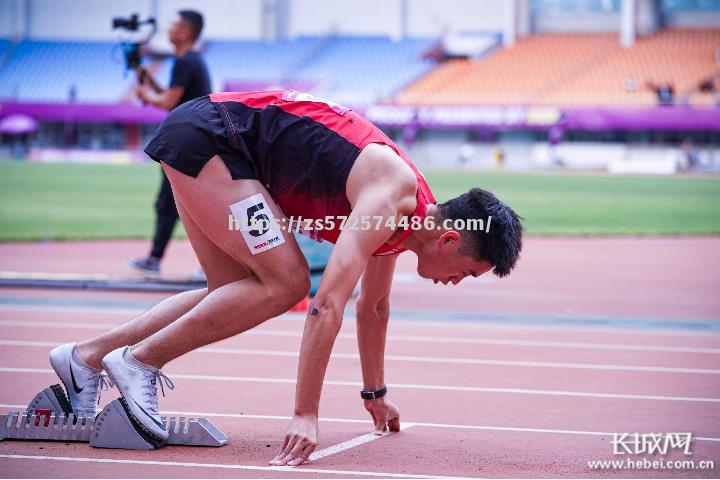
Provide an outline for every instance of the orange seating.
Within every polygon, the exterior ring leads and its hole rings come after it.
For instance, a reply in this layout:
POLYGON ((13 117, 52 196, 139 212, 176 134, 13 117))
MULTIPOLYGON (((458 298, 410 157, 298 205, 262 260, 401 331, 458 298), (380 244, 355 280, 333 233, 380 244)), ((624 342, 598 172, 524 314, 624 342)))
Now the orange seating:
POLYGON ((720 29, 667 29, 638 40, 634 46, 627 48, 620 47, 617 33, 585 34, 544 34, 521 39, 514 46, 500 49, 481 60, 454 60, 442 65, 397 94, 396 99, 399 103, 414 104, 591 105, 653 105, 657 102, 655 94, 645 83, 672 83, 678 99, 703 104, 713 103, 711 96, 694 92, 700 81, 720 72, 715 57, 720 46, 720 29))

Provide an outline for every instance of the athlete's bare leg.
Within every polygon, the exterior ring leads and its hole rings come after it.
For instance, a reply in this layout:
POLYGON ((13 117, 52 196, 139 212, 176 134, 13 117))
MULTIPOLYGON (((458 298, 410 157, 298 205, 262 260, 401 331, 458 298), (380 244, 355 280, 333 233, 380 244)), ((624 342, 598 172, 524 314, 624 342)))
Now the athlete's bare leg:
POLYGON ((253 256, 240 232, 228 229, 229 205, 261 192, 276 219, 282 217, 282 213, 261 183, 255 180, 233 180, 221 159, 216 156, 207 163, 197 178, 187 176, 163 164, 174 191, 184 225, 196 233, 190 239, 207 274, 209 285, 209 293, 175 321, 168 322, 163 328, 133 345, 132 354, 138 361, 160 368, 173 359, 202 346, 236 335, 286 311, 307 295, 309 288, 309 271, 307 263, 292 234, 282 231, 285 243, 253 256), (243 273, 228 279, 227 270, 243 273), (208 260, 204 264, 200 253, 208 260))
MULTIPOLYGON (((191 218, 180 198, 175 198, 179 213, 194 250, 208 278, 209 288, 185 292, 168 298, 133 320, 91 339, 78 343, 77 355, 93 368, 102 368, 101 359, 112 350, 127 345, 136 345, 174 322, 189 312, 211 292, 226 285, 245 279, 251 279, 250 286, 257 287, 258 280, 248 268, 239 263, 210 240, 191 218)), ((219 331, 220 338, 225 338, 250 328, 265 320, 262 315, 243 325, 234 325, 233 321, 226 332, 219 331)), ((133 353, 135 358, 149 360, 143 363, 160 364, 159 359, 151 360, 135 349, 133 353)), ((225 233, 234 235, 239 238, 239 242, 244 242, 239 232, 230 232, 227 228, 227 218, 225 218, 225 233)), ((174 353, 166 352, 160 356, 164 358, 170 357, 175 358, 174 353)), ((232 182, 229 177, 222 180, 236 184, 240 182, 256 182, 248 180, 232 182)), ((190 181, 195 180, 169 169, 174 174, 181 175, 190 181)), ((280 299, 280 309, 287 309, 285 303, 280 299)), ((269 203, 273 201, 265 191, 265 196, 269 203)), ((306 281, 299 281, 299 285, 303 285, 306 281)), ((277 216, 279 210, 272 210, 277 216)), ((215 315, 214 309, 209 315, 215 315)), ((216 175, 223 172, 214 171, 216 175)), ((293 244, 295 238, 290 237, 293 244)), ((298 272, 302 272, 302 264, 298 272)), ((223 292, 223 296, 231 293, 223 292)), ((239 188, 233 184, 233 189, 239 188)), ((272 306, 272 301, 266 303, 272 306)), ((286 236, 286 245, 289 240, 286 236)))
POLYGON ((148 337, 177 319, 192 308, 207 295, 207 289, 199 289, 178 294, 164 300, 146 312, 132 320, 111 330, 91 339, 78 343, 76 352, 81 359, 93 368, 102 369, 101 360, 106 354, 115 349, 128 345, 132 345, 148 337))
MULTIPOLYGON (((198 289, 175 295, 164 300, 131 321, 91 339, 78 343, 76 354, 89 365, 98 369, 102 368, 101 361, 104 356, 111 351, 121 347, 138 343, 176 320, 196 306, 208 293, 208 289, 198 289)), ((192 246, 205 272, 212 272, 211 277, 210 289, 245 278, 251 275, 250 271, 238 264, 234 260, 206 238, 189 217, 182 204, 176 200, 177 208, 192 246)))

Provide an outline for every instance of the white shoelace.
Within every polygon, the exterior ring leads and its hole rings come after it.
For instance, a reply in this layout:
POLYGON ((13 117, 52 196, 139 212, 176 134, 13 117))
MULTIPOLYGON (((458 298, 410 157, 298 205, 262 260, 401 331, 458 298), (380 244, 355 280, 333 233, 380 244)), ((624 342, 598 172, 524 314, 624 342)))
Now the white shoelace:
POLYGON ((100 391, 98 395, 98 399, 97 404, 100 405, 100 400, 102 393, 102 391, 106 391, 115 386, 114 382, 110 379, 108 375, 101 371, 98 384, 100 391))
POLYGON ((175 388, 173 383, 162 371, 158 370, 157 372, 147 371, 146 377, 148 381, 146 385, 146 390, 144 393, 148 398, 149 405, 148 406, 148 410, 151 414, 159 416, 157 393, 157 383, 159 383, 163 397, 165 397, 164 386, 167 386, 171 391, 175 388))
POLYGON ((78 411, 91 412, 95 411, 96 406, 93 400, 97 395, 97 405, 99 405, 101 397, 102 391, 107 390, 110 388, 114 387, 114 383, 105 373, 101 372, 96 374, 97 376, 95 380, 91 376, 86 384, 83 394, 79 397, 84 403, 78 406, 78 411))

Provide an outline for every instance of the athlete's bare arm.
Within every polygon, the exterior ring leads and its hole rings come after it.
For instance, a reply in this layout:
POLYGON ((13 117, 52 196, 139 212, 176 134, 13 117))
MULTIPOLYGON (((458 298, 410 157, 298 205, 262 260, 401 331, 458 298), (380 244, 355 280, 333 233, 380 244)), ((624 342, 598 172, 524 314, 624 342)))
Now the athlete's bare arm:
MULTIPOLYGON (((356 305, 356 316, 357 336, 361 362, 364 390, 377 391, 385 385, 384 372, 384 356, 387 328, 390 312, 389 296, 398 255, 389 256, 371 257, 368 261, 361 281, 361 292, 356 305)), ((364 401, 365 407, 373 418, 376 434, 381 434, 387 429, 399 432, 400 424, 398 408, 385 396, 378 399, 364 401)))
MULTIPOLYGON (((298 465, 307 460, 317 444, 317 420, 322 383, 335 339, 341 327, 344 308, 372 253, 392 236, 394 231, 383 225, 378 229, 344 229, 340 235, 330 258, 317 293, 311 304, 305 325, 300 354, 296 392, 295 410, 281 451, 272 461, 272 465, 298 465)), ((408 176, 404 169, 405 165, 398 162, 380 146, 373 146, 369 150, 365 149, 354 165, 347 183, 347 194, 353 209, 347 223, 359 225, 361 218, 377 216, 394 217, 396 221, 415 210, 414 199, 417 186, 414 176, 408 176)))

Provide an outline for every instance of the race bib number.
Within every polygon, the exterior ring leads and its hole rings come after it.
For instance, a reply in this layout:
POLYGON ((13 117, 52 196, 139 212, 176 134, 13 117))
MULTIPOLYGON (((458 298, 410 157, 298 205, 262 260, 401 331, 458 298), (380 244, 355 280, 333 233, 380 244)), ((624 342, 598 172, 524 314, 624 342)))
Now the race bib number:
POLYGON ((262 193, 259 193, 229 206, 232 214, 241 225, 240 230, 250 250, 253 255, 269 250, 284 243, 284 238, 277 222, 273 214, 268 205, 267 201, 262 193))

